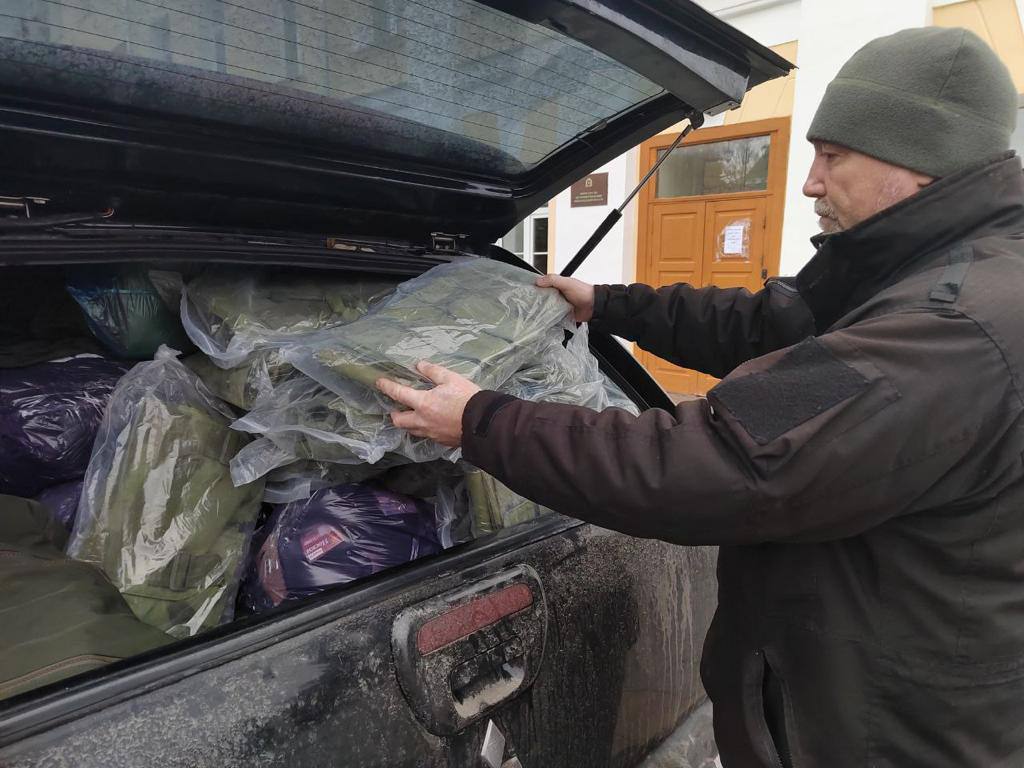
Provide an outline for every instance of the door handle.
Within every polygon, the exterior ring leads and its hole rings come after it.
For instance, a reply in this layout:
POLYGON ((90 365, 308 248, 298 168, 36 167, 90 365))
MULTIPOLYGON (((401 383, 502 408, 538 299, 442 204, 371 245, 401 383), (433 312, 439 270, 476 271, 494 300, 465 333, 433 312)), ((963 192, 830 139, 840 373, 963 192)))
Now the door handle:
POLYGON ((407 608, 396 617, 392 630, 392 645, 400 686, 414 713, 427 729, 438 735, 451 736, 526 690, 537 676, 543 657, 547 625, 546 603, 539 576, 530 566, 521 565, 407 608))

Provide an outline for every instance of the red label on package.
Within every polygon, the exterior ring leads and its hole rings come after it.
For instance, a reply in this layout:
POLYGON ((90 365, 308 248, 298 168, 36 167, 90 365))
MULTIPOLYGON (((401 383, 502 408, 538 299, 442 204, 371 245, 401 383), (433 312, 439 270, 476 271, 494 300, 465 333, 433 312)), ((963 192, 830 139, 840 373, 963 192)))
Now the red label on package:
POLYGON ((274 606, 279 604, 288 596, 278 554, 278 536, 274 532, 264 543, 260 551, 258 569, 259 579, 265 592, 274 606))
POLYGON ((325 525, 319 525, 300 539, 304 556, 308 562, 315 562, 335 547, 344 542, 344 537, 335 528, 325 525))

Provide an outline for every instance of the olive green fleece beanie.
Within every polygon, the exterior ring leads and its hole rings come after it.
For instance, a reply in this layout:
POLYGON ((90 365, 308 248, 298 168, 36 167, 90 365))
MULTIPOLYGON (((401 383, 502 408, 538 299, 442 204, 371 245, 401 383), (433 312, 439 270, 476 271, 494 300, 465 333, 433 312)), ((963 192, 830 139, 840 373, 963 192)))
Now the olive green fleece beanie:
POLYGON ((843 66, 829 85, 808 131, 807 138, 837 144, 884 161, 938 178, 1008 150, 1015 125, 1018 100, 1016 89, 1007 68, 985 42, 968 30, 957 28, 924 28, 904 30, 866 43, 843 66))

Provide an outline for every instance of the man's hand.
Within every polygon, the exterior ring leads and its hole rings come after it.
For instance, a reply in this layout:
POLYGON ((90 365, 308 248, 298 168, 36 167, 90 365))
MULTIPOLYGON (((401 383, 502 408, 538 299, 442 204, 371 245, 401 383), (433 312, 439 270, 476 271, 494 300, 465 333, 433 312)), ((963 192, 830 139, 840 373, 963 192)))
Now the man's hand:
POLYGON ((429 390, 415 389, 384 378, 378 379, 376 385, 384 394, 413 410, 392 412, 391 417, 395 426, 405 429, 415 436, 430 438, 446 446, 457 447, 461 445, 463 413, 469 399, 481 389, 464 377, 444 367, 421 360, 417 365, 418 372, 434 383, 435 387, 429 390))
POLYGON ((560 291, 565 299, 574 307, 574 320, 581 323, 589 321, 593 318, 595 294, 594 286, 574 278, 551 274, 539 277, 535 283, 540 287, 552 287, 560 291))

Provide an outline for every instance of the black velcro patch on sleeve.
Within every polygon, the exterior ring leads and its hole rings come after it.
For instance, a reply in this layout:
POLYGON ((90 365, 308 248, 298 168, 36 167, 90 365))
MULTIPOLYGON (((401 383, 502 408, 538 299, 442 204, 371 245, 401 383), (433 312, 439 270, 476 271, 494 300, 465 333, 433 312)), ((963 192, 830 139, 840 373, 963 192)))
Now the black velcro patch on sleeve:
POLYGON ((734 379, 728 379, 712 389, 707 396, 711 402, 727 409, 758 444, 764 445, 821 413, 865 390, 870 381, 858 371, 838 358, 816 338, 809 338, 793 347, 771 368, 734 379))

